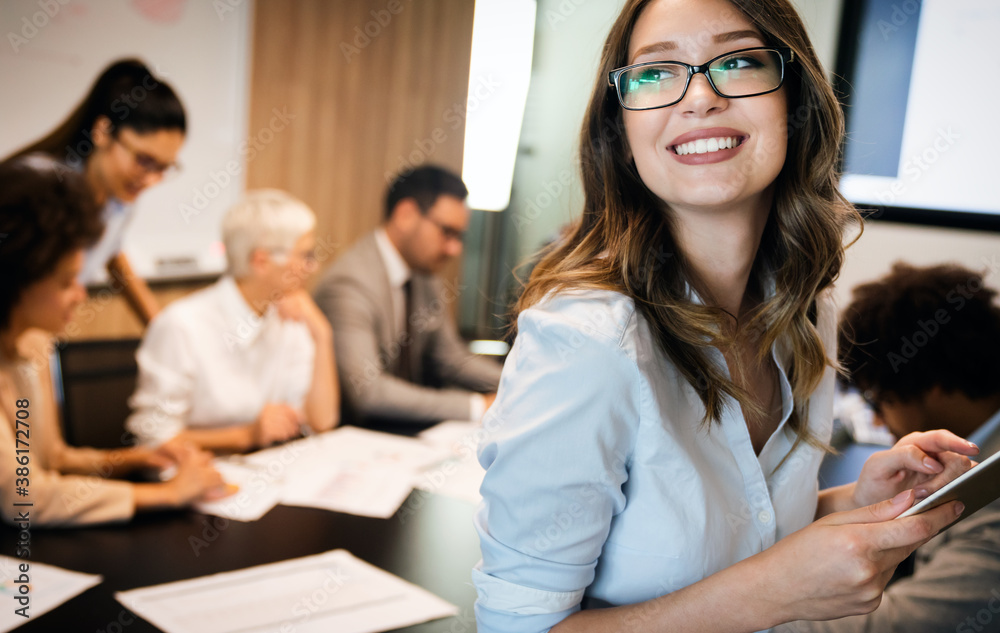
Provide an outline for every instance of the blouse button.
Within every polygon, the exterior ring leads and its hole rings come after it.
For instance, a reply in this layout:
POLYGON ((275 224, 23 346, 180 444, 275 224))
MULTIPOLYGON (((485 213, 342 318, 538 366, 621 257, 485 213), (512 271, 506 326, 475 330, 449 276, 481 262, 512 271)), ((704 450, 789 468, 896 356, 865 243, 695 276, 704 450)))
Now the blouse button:
POLYGON ((762 524, 769 524, 772 518, 771 514, 767 511, 760 511, 757 516, 758 521, 762 524))

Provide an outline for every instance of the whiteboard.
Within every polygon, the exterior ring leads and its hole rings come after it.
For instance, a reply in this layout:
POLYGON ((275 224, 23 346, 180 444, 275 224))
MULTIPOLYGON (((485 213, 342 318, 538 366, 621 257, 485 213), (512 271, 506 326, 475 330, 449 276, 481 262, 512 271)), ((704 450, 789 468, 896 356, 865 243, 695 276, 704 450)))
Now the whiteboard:
POLYGON ((175 89, 185 106, 188 123, 187 139, 179 155, 180 173, 140 194, 134 219, 125 235, 124 249, 138 275, 154 280, 218 274, 226 267, 220 236, 221 215, 244 193, 250 65, 249 60, 252 11, 250 0, 5 0, 0 3, 0 81, 4 87, 0 94, 0 156, 5 156, 50 132, 81 101, 100 72, 116 58, 137 57, 175 89))

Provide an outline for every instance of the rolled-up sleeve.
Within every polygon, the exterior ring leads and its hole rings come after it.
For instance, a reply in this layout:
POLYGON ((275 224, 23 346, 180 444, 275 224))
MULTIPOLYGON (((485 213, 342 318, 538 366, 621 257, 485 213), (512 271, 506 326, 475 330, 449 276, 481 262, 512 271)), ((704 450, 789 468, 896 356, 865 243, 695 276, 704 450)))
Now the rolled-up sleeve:
POLYGON ((561 301, 554 307, 526 310, 519 318, 518 337, 504 367, 497 400, 484 419, 485 438, 479 449, 479 461, 487 471, 481 491, 484 498, 475 518, 484 560, 472 572, 478 595, 476 613, 480 633, 546 631, 579 608, 586 589, 591 583, 614 516, 625 508, 623 489, 638 429, 643 389, 635 361, 620 344, 623 325, 598 301, 561 301))

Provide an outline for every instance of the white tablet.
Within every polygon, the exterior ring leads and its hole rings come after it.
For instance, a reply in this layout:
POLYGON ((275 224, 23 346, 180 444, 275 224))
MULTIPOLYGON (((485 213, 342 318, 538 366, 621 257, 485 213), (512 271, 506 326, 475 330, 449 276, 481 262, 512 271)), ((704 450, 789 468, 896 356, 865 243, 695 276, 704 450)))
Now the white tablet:
POLYGON ((926 511, 953 500, 961 501, 965 506, 963 513, 956 521, 964 519, 1000 497, 1000 451, 993 455, 946 485, 902 514, 898 518, 906 517, 926 511))

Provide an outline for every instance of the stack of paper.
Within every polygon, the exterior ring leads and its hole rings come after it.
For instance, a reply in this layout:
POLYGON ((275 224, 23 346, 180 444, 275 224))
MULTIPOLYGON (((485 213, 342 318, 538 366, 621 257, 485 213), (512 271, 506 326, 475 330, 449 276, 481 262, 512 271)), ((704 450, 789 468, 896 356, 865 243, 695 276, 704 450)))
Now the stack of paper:
POLYGON ((350 427, 344 427, 330 432, 301 439, 245 456, 218 458, 215 463, 227 481, 238 486, 240 490, 230 497, 215 502, 199 504, 198 509, 203 512, 236 520, 257 520, 277 503, 318 508, 377 518, 390 518, 411 492, 416 474, 451 458, 450 449, 415 439, 350 427))

